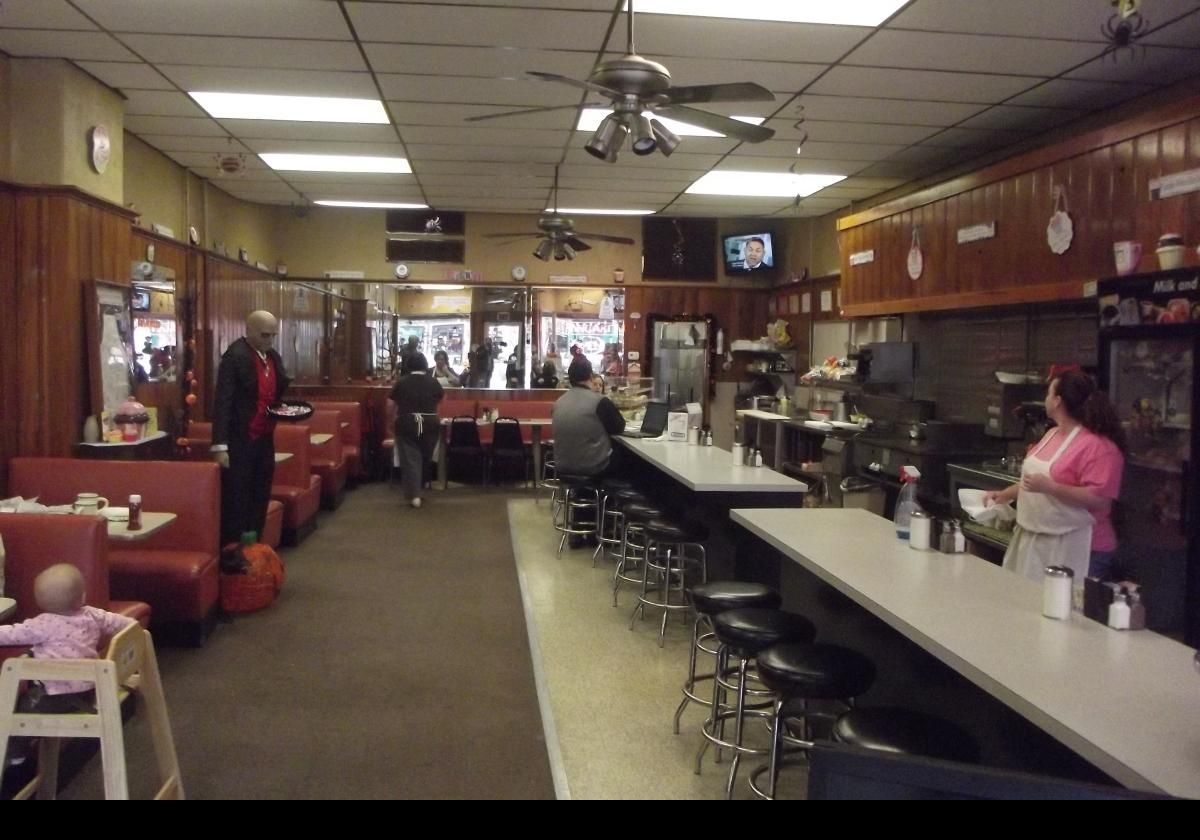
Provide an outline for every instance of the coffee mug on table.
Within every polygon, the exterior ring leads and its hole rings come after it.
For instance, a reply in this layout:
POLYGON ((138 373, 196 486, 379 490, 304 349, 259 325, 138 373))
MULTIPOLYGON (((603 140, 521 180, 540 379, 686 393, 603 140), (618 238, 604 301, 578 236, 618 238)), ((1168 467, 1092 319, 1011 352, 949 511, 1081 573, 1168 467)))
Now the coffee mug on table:
POLYGON ((109 504, 108 500, 95 493, 80 493, 72 504, 74 512, 78 514, 90 514, 95 515, 109 504))
POLYGON ((1123 275, 1133 273, 1137 268, 1141 259, 1142 247, 1139 241, 1126 240, 1113 243, 1113 248, 1115 264, 1118 274, 1123 275))

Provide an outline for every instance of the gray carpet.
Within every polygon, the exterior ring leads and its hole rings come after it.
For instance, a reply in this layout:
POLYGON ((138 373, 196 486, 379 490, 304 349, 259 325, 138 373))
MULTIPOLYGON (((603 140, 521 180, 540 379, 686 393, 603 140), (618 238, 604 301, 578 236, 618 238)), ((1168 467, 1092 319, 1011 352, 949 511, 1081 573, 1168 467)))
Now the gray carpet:
MULTIPOLYGON (((270 609, 222 623, 202 649, 160 649, 159 656, 186 791, 190 799, 435 798, 553 798, 554 790, 544 740, 503 492, 462 489, 431 493, 420 511, 403 506, 397 489, 374 483, 350 492, 340 511, 321 514, 320 527, 301 547, 283 551, 289 577, 281 598, 270 609)), ((148 797, 154 789, 153 757, 143 715, 125 727, 133 797, 148 797)), ((66 798, 102 797, 98 757, 65 791, 66 798)))

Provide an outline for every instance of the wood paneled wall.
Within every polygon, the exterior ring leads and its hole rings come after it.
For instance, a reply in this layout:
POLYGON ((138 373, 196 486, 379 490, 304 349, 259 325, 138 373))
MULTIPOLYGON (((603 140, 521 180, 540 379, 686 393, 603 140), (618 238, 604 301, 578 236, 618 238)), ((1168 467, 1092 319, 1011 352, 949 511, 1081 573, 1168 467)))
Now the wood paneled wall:
POLYGON ((5 245, 0 264, 0 327, 4 334, 4 396, 0 400, 0 465, 6 469, 7 459, 15 455, 69 456, 81 437, 82 422, 93 410, 89 400, 85 305, 87 286, 93 278, 128 284, 131 241, 131 213, 74 189, 7 187, 0 205, 0 244, 5 245))
POLYGON ((646 332, 647 318, 652 315, 664 317, 714 315, 724 331, 726 343, 735 339, 762 336, 767 322, 767 295, 763 289, 704 286, 673 286, 630 286, 625 288, 625 350, 640 352, 645 360, 649 342, 646 332))
POLYGON ((1114 126, 1007 160, 983 170, 839 221, 844 303, 847 315, 870 315, 1081 298, 1085 281, 1114 275, 1112 242, 1130 239, 1140 241, 1143 250, 1142 271, 1156 270, 1155 243, 1163 232, 1179 232, 1193 247, 1200 238, 1200 193, 1154 201, 1148 196, 1151 179, 1200 166, 1200 98, 1194 98, 1114 126), (1074 242, 1064 255, 1055 255, 1047 246, 1046 229, 1055 208, 1055 190, 1061 186, 1074 227, 1074 242), (907 276, 906 262, 915 224, 921 226, 925 265, 924 274, 915 282, 907 276), (996 238, 959 246, 958 228, 996 221, 996 238), (850 267, 850 254, 874 249, 874 263, 850 267))

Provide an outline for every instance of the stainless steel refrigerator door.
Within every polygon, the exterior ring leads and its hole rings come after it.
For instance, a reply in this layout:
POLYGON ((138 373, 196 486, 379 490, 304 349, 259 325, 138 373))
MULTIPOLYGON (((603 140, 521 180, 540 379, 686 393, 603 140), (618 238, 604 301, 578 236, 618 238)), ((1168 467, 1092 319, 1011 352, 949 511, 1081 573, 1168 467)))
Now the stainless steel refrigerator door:
POLYGON ((653 398, 675 405, 691 401, 703 403, 708 381, 708 324, 701 322, 663 322, 656 324, 653 354, 654 376, 655 380, 653 398))

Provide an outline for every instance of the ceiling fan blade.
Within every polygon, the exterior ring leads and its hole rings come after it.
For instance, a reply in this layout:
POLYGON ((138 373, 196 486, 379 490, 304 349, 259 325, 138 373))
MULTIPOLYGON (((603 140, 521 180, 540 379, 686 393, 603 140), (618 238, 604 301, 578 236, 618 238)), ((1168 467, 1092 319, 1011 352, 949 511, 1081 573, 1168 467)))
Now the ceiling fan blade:
POLYGON ((775 99, 774 95, 768 90, 760 85, 750 82, 671 87, 667 92, 670 104, 689 104, 717 102, 760 101, 769 102, 775 99))
POLYGON ((543 235, 539 232, 530 233, 526 232, 510 232, 508 233, 497 233, 483 234, 484 238, 539 238, 543 235))
POLYGON ((481 121, 513 116, 547 112, 559 110, 575 109, 579 107, 611 107, 610 103, 604 103, 596 104, 588 103, 581 106, 577 105, 547 106, 495 113, 468 117, 464 118, 464 121, 481 121))
POLYGON ((565 242, 577 251, 591 250, 591 246, 574 234, 566 236, 565 242))
POLYGON ((658 108, 654 112, 690 125, 711 130, 742 141, 756 143, 771 139, 775 135, 775 130, 735 120, 724 116, 682 106, 672 105, 658 108))
POLYGON ((527 74, 544 81, 557 82, 611 97, 620 97, 621 93, 594 83, 578 80, 557 74, 537 71, 527 71, 527 74))
POLYGON ((630 245, 635 244, 635 240, 631 238, 625 237, 601 234, 577 232, 574 236, 585 237, 591 239, 621 244, 630 245))

